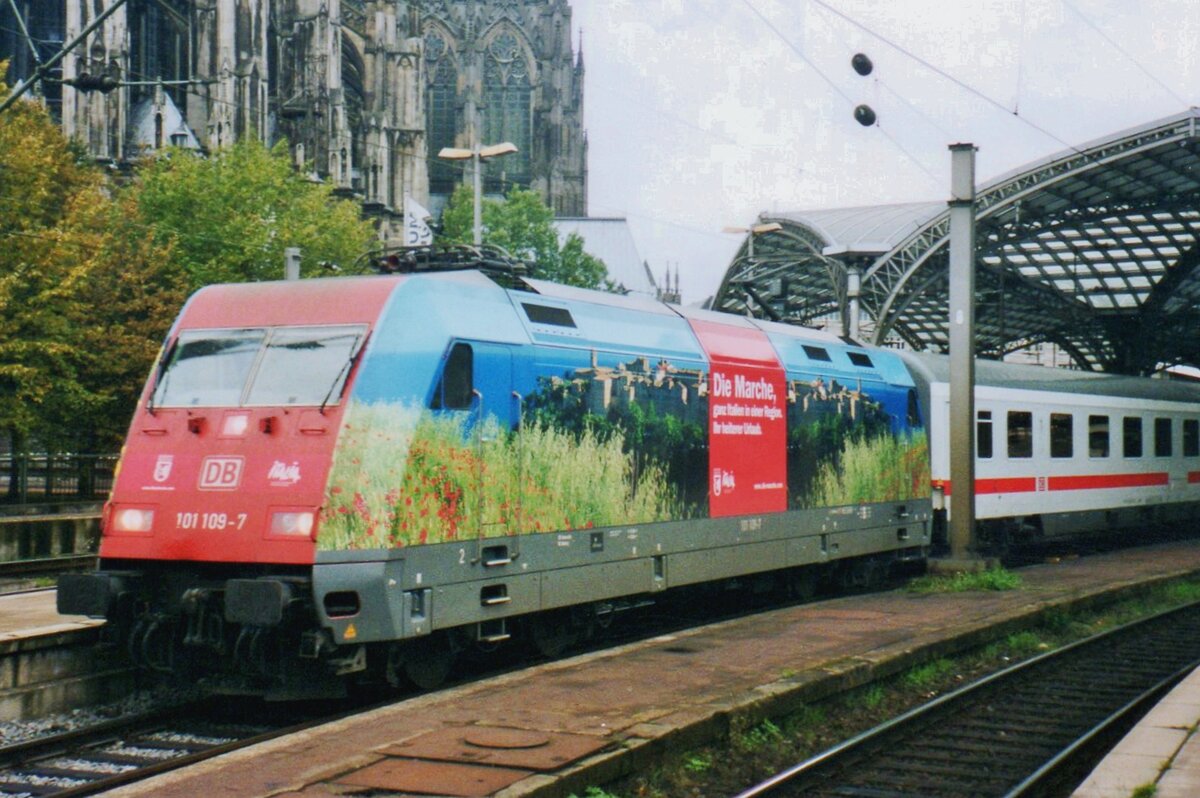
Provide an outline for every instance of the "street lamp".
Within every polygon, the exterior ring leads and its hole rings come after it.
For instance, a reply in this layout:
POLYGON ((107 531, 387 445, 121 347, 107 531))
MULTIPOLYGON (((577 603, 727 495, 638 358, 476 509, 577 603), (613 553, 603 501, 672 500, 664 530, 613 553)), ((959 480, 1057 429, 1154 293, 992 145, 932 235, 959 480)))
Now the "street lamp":
POLYGON ((723 228, 723 232, 728 233, 743 233, 748 235, 747 244, 747 259, 753 259, 754 255, 754 236, 782 230, 783 228, 781 224, 777 222, 772 222, 744 227, 727 227, 723 228))
POLYGON ((447 147, 440 150, 437 157, 447 160, 462 160, 471 159, 473 163, 474 204, 473 242, 478 248, 482 243, 481 206, 481 178, 482 160, 518 152, 518 148, 510 142, 504 142, 499 144, 479 146, 473 149, 466 149, 447 147))

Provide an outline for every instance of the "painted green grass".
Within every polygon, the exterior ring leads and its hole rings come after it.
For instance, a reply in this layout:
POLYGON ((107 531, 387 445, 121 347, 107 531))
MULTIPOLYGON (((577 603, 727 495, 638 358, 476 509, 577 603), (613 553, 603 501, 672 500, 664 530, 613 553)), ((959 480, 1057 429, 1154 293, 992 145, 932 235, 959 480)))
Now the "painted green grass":
POLYGON ((491 420, 468 432, 461 416, 440 415, 394 404, 353 405, 348 411, 330 479, 320 538, 321 549, 348 549, 392 547, 530 532, 542 532, 647 522, 670 518, 678 509, 662 468, 641 466, 636 475, 619 433, 602 438, 587 430, 580 435, 534 425, 513 433, 491 420))
POLYGON ((906 586, 909 592, 920 594, 946 593, 980 591, 1007 591, 1021 588, 1024 584, 1019 576, 1001 567, 972 572, 961 572, 950 575, 928 575, 914 579, 906 586))
POLYGON ((811 507, 834 506, 873 502, 903 500, 928 493, 930 478, 928 463, 928 440, 924 431, 908 436, 884 435, 862 440, 847 440, 841 454, 833 461, 823 463, 817 473, 805 505, 811 507))

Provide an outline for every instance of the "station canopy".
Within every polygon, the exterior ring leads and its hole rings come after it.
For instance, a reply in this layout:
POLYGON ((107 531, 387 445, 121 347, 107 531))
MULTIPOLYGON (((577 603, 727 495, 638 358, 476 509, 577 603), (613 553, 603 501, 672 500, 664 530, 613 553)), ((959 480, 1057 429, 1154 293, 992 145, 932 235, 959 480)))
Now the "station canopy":
MULTIPOLYGON (((994 358, 1042 344, 1057 344, 1082 369, 1144 375, 1169 365, 1200 365, 1200 108, 1192 110, 1061 153, 990 181, 976 190, 976 349, 978 356, 994 358)), ((780 228, 747 236, 713 299, 713 308, 808 326, 840 317, 842 330, 849 330, 851 274, 861 280, 859 340, 878 345, 906 345, 919 350, 948 350, 949 207, 945 201, 760 215, 758 227, 780 228)))

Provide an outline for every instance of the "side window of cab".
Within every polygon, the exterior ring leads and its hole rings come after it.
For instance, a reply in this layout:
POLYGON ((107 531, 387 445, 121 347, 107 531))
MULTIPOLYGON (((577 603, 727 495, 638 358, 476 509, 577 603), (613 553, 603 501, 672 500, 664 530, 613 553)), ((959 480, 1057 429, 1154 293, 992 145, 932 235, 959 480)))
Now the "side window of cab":
POLYGON ((452 347, 447 358, 430 402, 431 410, 466 410, 471 408, 474 384, 473 365, 474 357, 472 347, 468 344, 459 342, 452 347))

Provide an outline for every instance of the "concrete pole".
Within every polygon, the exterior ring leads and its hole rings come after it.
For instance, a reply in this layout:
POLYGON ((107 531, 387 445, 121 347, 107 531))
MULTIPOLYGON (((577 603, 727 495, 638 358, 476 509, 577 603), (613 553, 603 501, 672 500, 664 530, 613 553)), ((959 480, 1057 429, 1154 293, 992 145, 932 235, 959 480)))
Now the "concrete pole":
POLYGON ((950 145, 952 163, 951 178, 949 264, 950 287, 949 294, 950 394, 950 470, 951 493, 950 528, 950 556, 957 561, 976 557, 974 536, 975 520, 974 474, 975 456, 974 425, 974 310, 975 288, 975 146, 968 143, 950 145))
POLYGON ((285 280, 298 280, 300 277, 301 249, 296 247, 285 248, 285 267, 284 272, 285 280))
POLYGON ((858 341, 860 332, 860 309, 861 275, 860 269, 854 267, 847 270, 847 330, 848 336, 851 340, 858 341))
POLYGON ((476 143, 472 157, 473 171, 473 185, 474 191, 473 204, 473 242, 476 247, 482 246, 482 231, 481 208, 482 195, 481 176, 482 160, 480 152, 481 145, 476 143))

